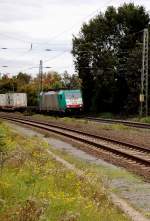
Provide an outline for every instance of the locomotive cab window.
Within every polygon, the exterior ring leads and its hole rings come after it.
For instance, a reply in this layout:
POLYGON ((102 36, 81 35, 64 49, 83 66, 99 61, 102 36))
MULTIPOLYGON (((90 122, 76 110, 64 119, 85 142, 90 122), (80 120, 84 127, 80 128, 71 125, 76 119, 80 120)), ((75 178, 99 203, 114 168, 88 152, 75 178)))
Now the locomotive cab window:
POLYGON ((62 100, 62 95, 60 95, 60 99, 62 100))
POLYGON ((71 99, 74 98, 72 99, 76 98, 76 99, 81 97, 81 94, 79 93, 67 93, 66 96, 67 99, 71 99))

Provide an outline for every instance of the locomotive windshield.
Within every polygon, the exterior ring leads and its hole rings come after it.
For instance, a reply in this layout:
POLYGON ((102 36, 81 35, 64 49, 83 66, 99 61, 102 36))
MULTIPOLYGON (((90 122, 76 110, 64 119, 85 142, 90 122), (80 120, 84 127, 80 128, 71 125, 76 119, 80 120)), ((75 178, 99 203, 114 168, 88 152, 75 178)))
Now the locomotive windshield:
POLYGON ((66 100, 65 98, 66 103, 67 107, 68 108, 81 108, 83 104, 82 97, 80 91, 69 91, 71 92, 66 92, 65 95, 66 100))
POLYGON ((67 99, 76 99, 81 98, 81 94, 79 93, 66 93, 65 95, 67 99))

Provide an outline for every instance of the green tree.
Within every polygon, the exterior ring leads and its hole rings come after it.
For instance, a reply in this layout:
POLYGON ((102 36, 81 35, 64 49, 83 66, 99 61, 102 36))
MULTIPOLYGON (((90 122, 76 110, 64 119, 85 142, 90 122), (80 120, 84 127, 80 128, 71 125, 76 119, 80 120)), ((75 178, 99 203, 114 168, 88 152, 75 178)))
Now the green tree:
POLYGON ((2 75, 4 76, 0 79, 0 93, 13 92, 15 92, 17 89, 17 83, 15 79, 14 78, 10 78, 6 75, 2 75))
POLYGON ((142 6, 136 6, 131 3, 129 4, 125 4, 116 9, 112 6, 108 7, 104 14, 101 13, 94 18, 90 20, 88 24, 83 24, 78 36, 73 36, 73 48, 72 52, 74 56, 74 61, 76 69, 82 81, 83 96, 86 109, 96 111, 109 111, 124 112, 128 113, 137 111, 140 78, 141 54, 141 48, 136 46, 141 42, 141 30, 149 26, 149 15, 142 6), (135 65, 136 61, 139 64, 135 65))
POLYGON ((62 79, 63 87, 67 89, 79 89, 81 86, 81 81, 78 76, 77 74, 70 75, 66 70, 62 75, 62 79))

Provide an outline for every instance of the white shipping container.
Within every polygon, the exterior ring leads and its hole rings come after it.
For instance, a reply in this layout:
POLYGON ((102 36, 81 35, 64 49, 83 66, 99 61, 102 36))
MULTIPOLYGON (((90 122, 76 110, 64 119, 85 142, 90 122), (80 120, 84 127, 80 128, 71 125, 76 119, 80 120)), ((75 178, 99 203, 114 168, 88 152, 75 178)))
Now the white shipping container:
POLYGON ((16 108, 20 108, 27 107, 27 94, 25 93, 8 93, 8 99, 9 107, 16 108))
POLYGON ((8 105, 7 98, 7 94, 0 94, 0 108, 4 107, 8 105))

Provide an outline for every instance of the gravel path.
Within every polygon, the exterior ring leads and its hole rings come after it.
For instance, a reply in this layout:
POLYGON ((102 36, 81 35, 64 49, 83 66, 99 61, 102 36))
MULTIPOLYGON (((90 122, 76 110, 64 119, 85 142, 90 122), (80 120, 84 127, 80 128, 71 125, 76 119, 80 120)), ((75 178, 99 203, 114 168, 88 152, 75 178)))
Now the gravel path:
POLYGON ((95 164, 105 171, 107 178, 108 178, 110 187, 123 199, 135 208, 142 212, 144 214, 150 217, 150 183, 146 183, 136 176, 132 175, 132 173, 126 172, 125 169, 117 167, 102 160, 88 154, 81 150, 80 150, 71 144, 65 142, 52 137, 45 137, 40 133, 37 132, 32 129, 29 129, 10 123, 8 124, 16 131, 22 135, 27 136, 38 136, 46 140, 52 147, 70 154, 83 161, 87 162, 92 165, 95 164))

